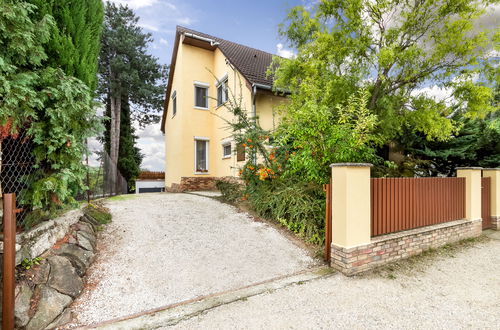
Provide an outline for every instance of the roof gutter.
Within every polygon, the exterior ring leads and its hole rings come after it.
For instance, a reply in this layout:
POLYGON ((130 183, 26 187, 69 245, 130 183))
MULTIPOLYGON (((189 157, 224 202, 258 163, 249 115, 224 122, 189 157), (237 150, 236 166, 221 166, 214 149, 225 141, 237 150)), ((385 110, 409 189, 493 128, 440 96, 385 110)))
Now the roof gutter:
POLYGON ((188 37, 203 41, 208 42, 209 42, 211 46, 216 46, 220 44, 220 43, 212 39, 200 36, 192 33, 184 32, 183 35, 188 37))
POLYGON ((257 88, 265 90, 272 90, 272 86, 268 85, 261 84, 255 83, 253 83, 252 86, 252 88, 257 88))

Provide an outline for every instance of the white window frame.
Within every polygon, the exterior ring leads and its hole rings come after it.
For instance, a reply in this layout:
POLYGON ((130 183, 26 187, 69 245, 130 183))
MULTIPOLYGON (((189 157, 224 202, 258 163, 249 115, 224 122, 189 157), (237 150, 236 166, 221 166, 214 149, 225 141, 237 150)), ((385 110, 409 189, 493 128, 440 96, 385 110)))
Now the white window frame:
POLYGON ((209 174, 209 138, 205 137, 201 137, 195 136, 194 139, 194 174, 197 175, 205 175, 209 174), (206 172, 198 172, 197 169, 197 154, 196 145, 197 141, 205 141, 206 143, 206 172))
POLYGON ((222 159, 227 159, 232 157, 232 144, 229 140, 229 142, 224 142, 220 145, 222 145, 222 149, 223 153, 222 159), (226 147, 229 146, 230 148, 230 152, 227 156, 224 152, 225 152, 225 147, 226 147))
POLYGON ((177 112, 177 98, 176 91, 174 91, 171 98, 172 100, 172 118, 175 117, 175 116, 177 112))
POLYGON ((217 93, 216 97, 217 103, 217 107, 219 107, 225 104, 228 100, 229 95, 228 94, 228 76, 226 73, 222 78, 217 80, 216 89, 216 93, 217 93), (220 104, 219 101, 218 94, 220 86, 221 87, 222 87, 222 101, 220 104), (225 90, 224 87, 224 83, 225 85, 225 90))
POLYGON ((194 81, 193 91, 194 95, 194 107, 195 109, 204 110, 208 110, 209 108, 209 84, 207 83, 196 81, 194 81), (201 107, 196 105, 196 90, 197 86, 199 88, 205 88, 206 90, 206 107, 201 107))

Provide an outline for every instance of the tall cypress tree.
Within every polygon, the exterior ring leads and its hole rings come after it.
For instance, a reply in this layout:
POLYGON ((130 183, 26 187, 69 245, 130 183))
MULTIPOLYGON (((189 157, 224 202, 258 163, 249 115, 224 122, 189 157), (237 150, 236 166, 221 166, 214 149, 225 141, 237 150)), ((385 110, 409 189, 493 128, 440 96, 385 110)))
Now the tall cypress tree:
POLYGON ((56 25, 52 28, 50 41, 45 45, 45 51, 48 57, 46 63, 48 66, 59 67, 68 75, 73 76, 81 80, 94 92, 97 85, 97 78, 98 60, 101 43, 100 44, 103 22, 104 10, 102 0, 27 0, 27 2, 34 4, 37 8, 35 15, 39 19, 48 14, 54 17, 56 25))

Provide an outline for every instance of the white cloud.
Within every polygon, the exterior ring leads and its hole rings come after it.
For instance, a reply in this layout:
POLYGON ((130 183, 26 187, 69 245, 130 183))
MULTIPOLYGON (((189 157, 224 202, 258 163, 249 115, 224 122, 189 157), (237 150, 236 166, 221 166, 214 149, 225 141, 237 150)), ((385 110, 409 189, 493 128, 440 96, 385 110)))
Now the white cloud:
POLYGON ((277 55, 278 55, 285 58, 293 58, 297 55, 291 50, 285 49, 282 43, 278 43, 276 47, 277 49, 277 55))
POLYGON ((194 20, 192 18, 188 17, 177 18, 177 23, 183 25, 190 25, 194 23, 194 20))
POLYGON ((160 38, 159 43, 164 45, 168 45, 168 41, 166 39, 162 38, 160 38))
POLYGON ((159 0, 108 0, 108 2, 112 2, 118 4, 124 5, 128 5, 131 9, 136 9, 153 6, 159 2, 159 0))
POLYGON ((427 96, 432 98, 437 101, 444 101, 447 106, 451 106, 453 101, 452 94, 454 89, 450 88, 443 88, 436 85, 425 87, 418 89, 414 90, 411 92, 412 96, 426 95, 427 96))
POLYGON ((164 171, 165 157, 164 138, 162 133, 160 129, 160 123, 146 126, 144 129, 137 130, 137 135, 140 137, 137 141, 137 145, 141 150, 141 152, 144 156, 143 163, 142 161, 141 168, 142 168, 154 171, 164 171))
POLYGON ((319 3, 319 0, 302 0, 302 3, 305 9, 310 11, 311 10, 319 3))
POLYGON ((159 31, 159 27, 154 25, 149 24, 141 22, 140 23, 139 21, 138 26, 144 29, 151 30, 149 31, 157 32, 159 31))

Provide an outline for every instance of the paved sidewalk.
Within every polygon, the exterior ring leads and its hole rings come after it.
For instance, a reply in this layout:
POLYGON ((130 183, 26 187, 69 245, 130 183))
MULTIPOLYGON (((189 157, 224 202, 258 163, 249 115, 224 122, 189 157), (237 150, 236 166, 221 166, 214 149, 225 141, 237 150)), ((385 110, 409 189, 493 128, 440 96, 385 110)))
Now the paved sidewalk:
POLYGON ((497 232, 488 234, 492 240, 466 248, 450 256, 436 257, 405 270, 377 273, 350 278, 337 274, 331 277, 311 281, 302 285, 295 285, 216 308, 176 324, 173 328, 178 329, 500 329, 500 236, 497 232))

